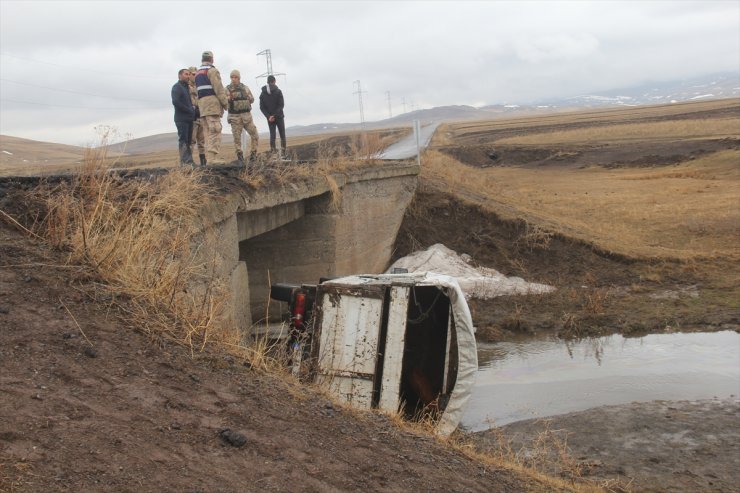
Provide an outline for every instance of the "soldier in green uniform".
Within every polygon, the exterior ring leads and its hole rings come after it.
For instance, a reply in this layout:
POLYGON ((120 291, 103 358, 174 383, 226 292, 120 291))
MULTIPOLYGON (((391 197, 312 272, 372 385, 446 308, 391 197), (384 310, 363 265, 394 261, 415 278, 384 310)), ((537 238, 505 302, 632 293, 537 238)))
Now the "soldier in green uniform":
POLYGON ((244 157, 241 148, 241 142, 242 130, 245 128, 251 139, 250 152, 250 161, 254 159, 256 155, 259 137, 251 112, 254 98, 250 90, 247 86, 240 82, 240 72, 237 70, 233 70, 230 74, 231 83, 225 87, 228 99, 228 114, 227 121, 231 125, 233 137, 237 158, 240 163, 244 165, 244 157))

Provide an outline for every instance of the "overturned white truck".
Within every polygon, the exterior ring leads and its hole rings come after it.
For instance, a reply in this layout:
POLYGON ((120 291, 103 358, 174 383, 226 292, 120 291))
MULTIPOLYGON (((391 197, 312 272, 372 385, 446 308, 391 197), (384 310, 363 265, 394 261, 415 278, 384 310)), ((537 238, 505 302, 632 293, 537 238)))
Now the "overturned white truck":
POLYGON ((357 408, 377 408, 394 413, 400 412, 409 419, 433 419, 438 434, 448 435, 457 427, 471 392, 477 367, 477 354, 471 315, 462 291, 454 278, 434 273, 359 275, 326 280, 317 285, 292 291, 309 293, 299 301, 275 297, 291 303, 293 325, 304 331, 307 348, 309 378, 341 400, 357 408), (304 325, 301 310, 313 312, 304 325), (296 311, 296 305, 302 305, 303 309, 296 311))

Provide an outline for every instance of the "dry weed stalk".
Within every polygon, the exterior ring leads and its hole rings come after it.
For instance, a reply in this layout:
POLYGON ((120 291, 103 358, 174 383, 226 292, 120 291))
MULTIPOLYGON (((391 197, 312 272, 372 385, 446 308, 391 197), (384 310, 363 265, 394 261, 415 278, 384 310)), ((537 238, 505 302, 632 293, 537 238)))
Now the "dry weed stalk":
POLYGON ((515 242, 520 243, 531 252, 534 250, 547 250, 549 247, 553 237, 554 233, 547 231, 543 228, 535 224, 531 224, 525 221, 525 228, 524 232, 515 242))
POLYGON ((607 300, 609 296, 609 289, 604 289, 594 288, 591 292, 586 294, 586 298, 583 305, 583 308, 585 312, 593 314, 600 314, 604 312, 604 304, 607 300))
POLYGON ((163 336, 201 351, 209 341, 232 342, 235 338, 234 331, 214 323, 223 313, 222 294, 225 288, 214 281, 213 268, 203 259, 198 246, 197 212, 209 195, 197 171, 178 169, 159 177, 144 179, 123 179, 109 170, 105 144, 88 152, 79 173, 68 182, 53 189, 42 185, 35 193, 38 202, 42 203, 45 214, 34 226, 35 231, 55 246, 68 249, 72 261, 91 265, 118 299, 128 299, 119 307, 141 331, 159 337, 163 336))

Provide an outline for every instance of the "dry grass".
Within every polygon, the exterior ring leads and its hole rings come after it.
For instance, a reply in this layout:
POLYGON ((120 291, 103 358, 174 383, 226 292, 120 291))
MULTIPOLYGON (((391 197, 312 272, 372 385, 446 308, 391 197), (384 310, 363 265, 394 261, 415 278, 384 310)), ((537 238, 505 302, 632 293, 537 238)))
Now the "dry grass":
POLYGON ((90 266, 130 325, 156 339, 165 338, 190 347, 192 351, 202 351, 208 346, 225 348, 232 353, 257 362, 259 368, 267 365, 260 360, 260 348, 240 346, 238 330, 218 322, 224 317, 223 293, 226 288, 215 280, 215 260, 204 256, 204 245, 216 240, 210 232, 200 230, 195 219, 198 210, 209 198, 209 191, 196 171, 179 168, 154 179, 124 180, 109 171, 114 164, 107 156, 105 150, 106 136, 102 135, 102 145, 90 150, 72 179, 55 186, 41 184, 32 194, 30 202, 35 203, 37 213, 30 229, 53 246, 68 251, 70 263, 90 266))
POLYGON ((548 425, 530 442, 516 449, 511 438, 506 437, 500 429, 494 427, 488 432, 493 438, 491 443, 482 448, 470 434, 456 433, 448 437, 441 437, 435 434, 435 423, 430 419, 411 421, 404 419, 402 412, 386 415, 399 428, 417 435, 433 438, 480 463, 495 469, 503 469, 513 471, 533 481, 532 491, 541 491, 543 487, 550 491, 569 491, 583 493, 606 491, 620 492, 627 491, 623 485, 615 481, 594 481, 582 476, 588 464, 571 456, 567 443, 567 438, 561 430, 551 430, 548 425))
POLYGON ((454 191, 462 197, 473 197, 486 207, 508 218, 523 217, 541 229, 534 232, 535 245, 545 239, 541 231, 561 233, 593 243, 605 250, 638 257, 663 257, 684 259, 719 256, 736 257, 738 228, 740 224, 740 171, 736 165, 740 160, 740 150, 714 153, 688 163, 661 169, 573 169, 471 168, 440 152, 429 150, 424 161, 422 177, 445 190, 454 191))
POLYGON ((483 448, 467 435, 459 434, 452 437, 450 442, 454 448, 480 461, 500 467, 508 468, 528 475, 554 488, 560 488, 578 492, 595 492, 599 491, 616 492, 630 491, 630 485, 617 480, 592 480, 585 475, 592 466, 588 461, 573 457, 568 446, 567 435, 564 431, 551 429, 549 421, 544 420, 542 431, 525 443, 515 447, 513 440, 504 434, 500 428, 491 428, 487 433, 488 440, 483 448))
MULTIPOLYGON (((607 125, 613 128, 626 123, 625 131, 636 128, 628 126, 640 122, 649 122, 656 119, 670 118, 680 114, 683 119, 695 115, 694 122, 704 120, 702 113, 707 111, 735 109, 735 114, 728 118, 728 121, 721 124, 725 130, 730 121, 737 118, 737 113, 740 109, 740 99, 723 99, 718 100, 682 103, 667 105, 612 108, 561 112, 532 116, 504 118, 493 120, 461 122, 442 125, 432 141, 432 145, 459 145, 491 142, 490 136, 501 131, 515 130, 519 134, 531 130, 531 135, 538 133, 543 137, 542 127, 551 127, 559 134, 563 134, 554 127, 565 125, 576 125, 588 131, 595 129, 602 125, 607 125)), ((669 138, 672 130, 670 125, 647 127, 663 131, 669 138)), ((730 134, 738 135, 737 124, 730 134)), ((569 137, 577 136, 577 131, 575 134, 565 133, 569 137)), ((675 128, 681 131, 682 125, 678 124, 675 128)), ((703 129, 697 129, 698 133, 704 135, 703 129)), ((688 124, 695 128, 696 124, 688 124)), ((535 143, 543 143, 542 139, 535 143)), ((607 140, 612 135, 606 135, 607 140)), ((603 135, 602 131, 596 131, 603 135)))
POLYGON ((223 287, 206 282, 207 287, 198 293, 188 288, 209 273, 210 267, 199 255, 192 239, 199 233, 195 228, 193 217, 200 203, 207 199, 207 192, 195 172, 178 169, 153 181, 123 181, 107 171, 106 156, 102 151, 87 156, 83 167, 71 182, 50 190, 42 186, 35 194, 46 212, 33 228, 54 246, 68 250, 72 262, 90 265, 103 280, 114 295, 129 300, 120 306, 136 326, 145 333, 168 338, 201 350, 212 339, 229 343, 237 338, 233 331, 220 330, 215 322, 223 310, 220 293, 223 287))
POLYGON ((689 139, 737 137, 740 130, 740 117, 733 118, 693 119, 662 121, 656 121, 644 123, 624 123, 542 133, 534 133, 495 140, 496 144, 543 145, 564 144, 580 144, 598 142, 618 142, 641 141, 659 139, 689 139))

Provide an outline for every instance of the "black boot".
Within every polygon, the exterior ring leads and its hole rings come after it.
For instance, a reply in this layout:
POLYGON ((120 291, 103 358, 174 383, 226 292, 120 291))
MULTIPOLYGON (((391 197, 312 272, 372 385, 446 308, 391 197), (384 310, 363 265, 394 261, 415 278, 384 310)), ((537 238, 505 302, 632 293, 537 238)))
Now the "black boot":
POLYGON ((204 154, 199 154, 200 164, 202 166, 206 166, 206 155, 204 154))
POLYGON ((179 143, 179 157, 180 165, 185 165, 187 164, 186 159, 187 161, 187 145, 183 143, 179 143))
POLYGON ((194 166, 195 164, 193 160, 192 153, 190 145, 186 144, 185 147, 185 160, 184 164, 191 166, 194 166))
POLYGON ((240 165, 244 165, 245 164, 244 159, 243 152, 240 150, 236 150, 237 160, 240 165))
POLYGON ((257 151, 253 149, 250 153, 249 157, 249 161, 252 162, 256 159, 257 155, 257 151))

